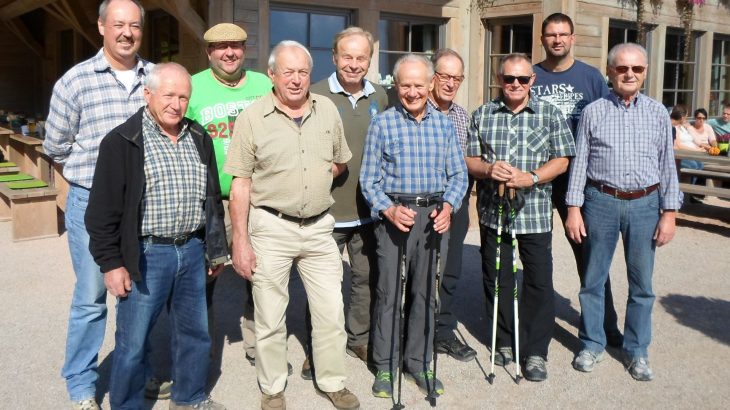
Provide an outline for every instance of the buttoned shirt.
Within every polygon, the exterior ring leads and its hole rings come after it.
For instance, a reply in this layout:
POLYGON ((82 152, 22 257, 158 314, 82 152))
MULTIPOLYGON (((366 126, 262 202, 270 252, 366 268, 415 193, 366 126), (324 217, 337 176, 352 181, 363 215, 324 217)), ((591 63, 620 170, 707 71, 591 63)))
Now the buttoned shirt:
MULTIPOLYGON (((504 161, 516 168, 525 172, 533 171, 554 158, 575 156, 575 147, 570 129, 564 117, 558 108, 531 93, 528 103, 520 112, 514 113, 498 98, 480 107, 472 114, 468 134, 467 157, 481 157, 488 162, 504 161)), ((524 206, 516 216, 513 228, 517 234, 527 234, 548 232, 552 230, 552 212, 551 203, 552 185, 548 182, 538 184, 521 190, 525 200, 524 206)), ((497 229, 496 205, 495 200, 498 183, 490 179, 482 179, 477 181, 477 205, 480 217, 480 223, 494 229, 497 229)))
MULTIPOLYGON (((469 122, 469 117, 467 111, 461 106, 452 102, 448 109, 447 116, 454 126, 458 141, 463 152, 466 152, 467 138, 467 130, 469 122)), ((427 103, 433 108, 440 111, 440 109, 436 103, 429 98, 427 103)))
POLYGON ((153 65, 140 58, 134 68, 135 78, 130 92, 117 78, 101 49, 95 56, 73 67, 56 82, 51 99, 49 114, 45 125, 46 135, 43 145, 45 151, 57 164, 62 164, 64 177, 70 182, 91 189, 100 142, 112 129, 121 124, 135 113, 145 102, 143 96, 143 82, 153 65))
POLYGON ((388 195, 399 194, 433 194, 443 192, 443 200, 451 204, 455 212, 460 207, 467 188, 467 174, 462 151, 457 141, 454 127, 446 116, 427 104, 425 113, 420 123, 399 104, 372 118, 366 139, 360 178, 360 183, 363 194, 371 207, 371 215, 380 218, 380 213, 394 204, 388 195))
POLYGON ((675 162, 670 118, 665 107, 660 103, 642 94, 638 94, 628 106, 613 92, 586 106, 578 128, 576 156, 572 164, 566 202, 568 206, 582 206, 584 201, 584 189, 588 179, 621 190, 638 190, 659 183, 660 206, 664 209, 679 209, 681 205, 675 162))
POLYGON ((164 134, 147 109, 145 109, 142 122, 144 154, 144 173, 145 179, 144 192, 140 206, 141 219, 139 232, 141 236, 153 235, 163 237, 173 237, 194 232, 205 225, 204 203, 206 196, 207 167, 202 163, 197 149, 190 133, 186 119, 183 124, 175 142, 164 134))
POLYGON ((327 97, 310 93, 306 109, 299 125, 283 111, 278 101, 271 92, 251 105, 237 119, 224 171, 236 177, 252 178, 250 203, 255 206, 266 206, 288 215, 303 218, 315 216, 327 210, 334 203, 330 192, 333 177, 332 163, 346 163, 352 156, 345 139, 341 119, 334 104, 327 97))

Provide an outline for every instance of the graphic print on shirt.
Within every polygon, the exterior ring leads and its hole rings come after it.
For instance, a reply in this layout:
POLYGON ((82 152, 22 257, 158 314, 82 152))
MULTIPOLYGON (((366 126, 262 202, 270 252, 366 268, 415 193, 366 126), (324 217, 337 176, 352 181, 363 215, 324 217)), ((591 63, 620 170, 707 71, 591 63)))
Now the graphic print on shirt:
POLYGON ((584 93, 577 90, 571 84, 561 83, 541 85, 535 85, 531 88, 537 96, 551 103, 560 109, 563 115, 567 118, 573 117, 576 121, 580 116, 583 109, 589 102, 584 96, 584 93))

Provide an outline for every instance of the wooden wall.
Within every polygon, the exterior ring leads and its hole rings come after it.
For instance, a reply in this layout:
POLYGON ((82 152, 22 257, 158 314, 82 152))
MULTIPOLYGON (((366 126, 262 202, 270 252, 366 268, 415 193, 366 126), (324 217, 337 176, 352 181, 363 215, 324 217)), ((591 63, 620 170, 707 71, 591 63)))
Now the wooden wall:
POLYGON ((42 62, 40 57, 34 53, 20 41, 0 21, 0 50, 2 50, 2 57, 0 57, 0 110, 10 110, 23 112, 30 116, 35 116, 36 112, 41 107, 42 91, 37 85, 41 82, 42 62))

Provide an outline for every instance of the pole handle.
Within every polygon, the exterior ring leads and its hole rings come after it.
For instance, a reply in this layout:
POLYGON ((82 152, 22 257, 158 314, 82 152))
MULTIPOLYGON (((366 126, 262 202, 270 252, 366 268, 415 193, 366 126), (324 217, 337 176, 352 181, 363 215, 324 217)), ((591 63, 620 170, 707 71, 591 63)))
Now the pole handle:
POLYGON ((505 186, 504 182, 500 182, 498 186, 498 196, 501 198, 503 198, 505 193, 505 186))

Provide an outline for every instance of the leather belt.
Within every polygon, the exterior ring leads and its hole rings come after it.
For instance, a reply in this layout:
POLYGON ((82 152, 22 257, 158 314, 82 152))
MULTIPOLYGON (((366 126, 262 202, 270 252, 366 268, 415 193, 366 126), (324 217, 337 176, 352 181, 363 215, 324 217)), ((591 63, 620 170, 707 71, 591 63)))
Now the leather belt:
POLYGON ((401 204, 414 205, 417 207, 427 207, 443 202, 442 193, 437 193, 433 194, 408 195, 394 194, 387 195, 395 202, 401 204))
POLYGON ((186 244, 190 240, 194 238, 204 239, 204 229, 199 229, 191 233, 180 235, 173 237, 145 236, 140 240, 148 242, 152 244, 170 245, 180 246, 186 244))
POLYGON ((650 194, 658 189, 659 184, 655 184, 651 186, 642 189, 626 191, 617 189, 606 185, 604 185, 592 180, 589 180, 589 184, 597 188, 601 192, 614 197, 615 198, 623 200, 633 200, 641 198, 650 194))
POLYGON ((285 214, 273 208, 265 206, 258 206, 258 208, 262 209, 271 214, 277 217, 287 221, 294 222, 302 226, 310 225, 316 222, 328 213, 329 209, 317 215, 309 217, 303 218, 296 217, 285 214))

